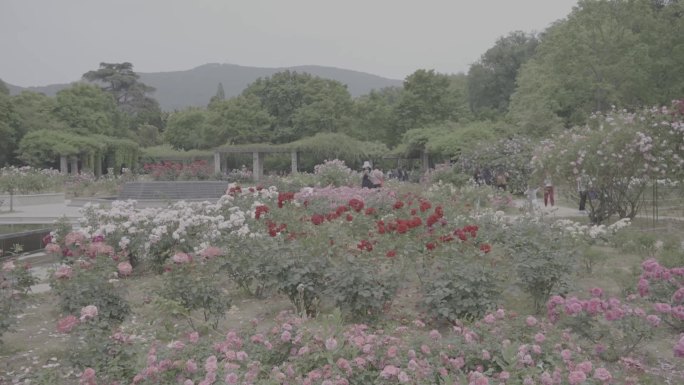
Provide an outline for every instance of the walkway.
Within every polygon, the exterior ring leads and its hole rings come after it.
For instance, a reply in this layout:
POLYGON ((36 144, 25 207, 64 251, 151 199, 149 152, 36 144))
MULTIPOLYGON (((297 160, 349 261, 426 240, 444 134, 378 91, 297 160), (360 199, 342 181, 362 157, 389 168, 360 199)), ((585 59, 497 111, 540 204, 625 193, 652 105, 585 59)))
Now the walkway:
POLYGON ((21 224, 25 223, 38 224, 51 224, 58 219, 65 216, 73 223, 77 222, 80 217, 80 207, 67 206, 71 202, 67 200, 63 203, 53 204, 29 205, 25 206, 15 207, 15 211, 11 212, 4 211, 0 211, 0 224, 21 224))

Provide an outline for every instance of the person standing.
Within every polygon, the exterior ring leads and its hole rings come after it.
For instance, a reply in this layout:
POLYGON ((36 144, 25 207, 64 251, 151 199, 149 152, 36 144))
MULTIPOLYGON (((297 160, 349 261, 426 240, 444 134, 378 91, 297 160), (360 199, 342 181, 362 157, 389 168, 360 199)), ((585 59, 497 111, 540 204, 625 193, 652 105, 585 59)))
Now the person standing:
POLYGON ((504 191, 508 190, 507 189, 507 180, 509 175, 506 171, 500 170, 497 175, 496 178, 496 187, 504 191))
POLYGON ((547 172, 546 175, 544 182, 544 204, 546 208, 550 202, 551 207, 555 206, 554 195, 554 188, 550 173, 547 172))
POLYGON ((588 196, 588 192, 587 188, 589 183, 588 177, 583 171, 577 179, 577 190, 579 194, 579 212, 585 212, 587 198, 588 196))

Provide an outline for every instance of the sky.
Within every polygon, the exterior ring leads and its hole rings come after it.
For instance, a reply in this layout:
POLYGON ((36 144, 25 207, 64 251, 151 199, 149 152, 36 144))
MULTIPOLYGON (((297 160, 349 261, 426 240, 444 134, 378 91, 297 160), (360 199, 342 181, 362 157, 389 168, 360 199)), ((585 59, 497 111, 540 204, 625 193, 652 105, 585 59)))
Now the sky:
POLYGON ((554 22, 567 16, 577 0, 279 0, 0 0, 0 80, 19 86, 37 86, 78 80, 87 71, 97 69, 100 63, 132 62, 136 72, 153 72, 186 70, 208 63, 224 63, 262 67, 283 67, 301 65, 322 65, 361 71, 395 79, 403 79, 418 69, 432 69, 442 73, 466 72, 497 39, 513 31, 541 32, 554 22))

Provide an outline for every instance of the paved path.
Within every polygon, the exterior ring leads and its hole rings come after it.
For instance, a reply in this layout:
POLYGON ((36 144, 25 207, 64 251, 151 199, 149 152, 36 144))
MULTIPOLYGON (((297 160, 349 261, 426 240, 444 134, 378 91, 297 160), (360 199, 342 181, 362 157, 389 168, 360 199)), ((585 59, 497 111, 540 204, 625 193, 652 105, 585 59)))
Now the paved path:
POLYGON ((80 207, 68 206, 69 202, 68 200, 63 203, 53 204, 29 205, 25 206, 15 207, 15 211, 11 212, 5 211, 0 211, 0 224, 36 223, 41 224, 52 223, 63 216, 65 216, 73 222, 77 222, 80 217, 80 207))

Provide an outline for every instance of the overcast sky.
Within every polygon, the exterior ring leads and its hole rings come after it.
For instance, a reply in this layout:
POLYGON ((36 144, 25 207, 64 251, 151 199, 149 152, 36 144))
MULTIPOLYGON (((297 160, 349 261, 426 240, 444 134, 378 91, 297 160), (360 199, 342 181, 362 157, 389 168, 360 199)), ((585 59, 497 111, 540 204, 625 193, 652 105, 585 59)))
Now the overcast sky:
POLYGON ((516 30, 541 32, 554 21, 567 17, 577 0, 335 0, 0 0, 0 79, 19 86, 34 86, 78 80, 83 73, 97 68, 100 62, 131 62, 139 73, 190 69, 206 63, 228 63, 248 66, 277 67, 300 65, 324 65, 367 72, 401 80, 418 68, 433 69, 445 73, 465 72, 498 38, 516 30))

